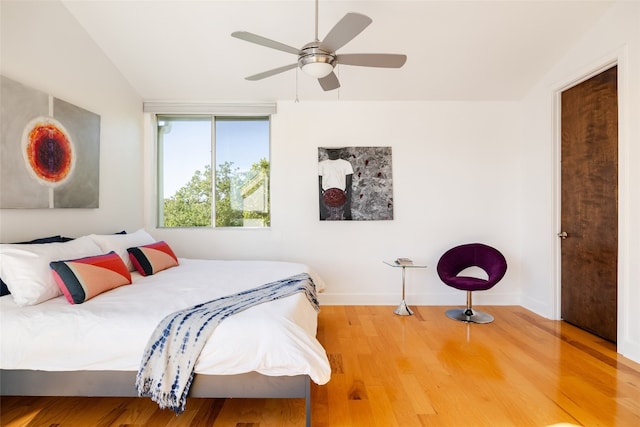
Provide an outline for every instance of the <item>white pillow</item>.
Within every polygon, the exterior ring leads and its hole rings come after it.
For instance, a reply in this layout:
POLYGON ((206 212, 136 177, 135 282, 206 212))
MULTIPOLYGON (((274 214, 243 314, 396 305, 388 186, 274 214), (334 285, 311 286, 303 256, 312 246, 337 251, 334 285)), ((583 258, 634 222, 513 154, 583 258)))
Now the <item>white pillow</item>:
POLYGON ((49 263, 53 261, 73 259, 102 254, 102 250, 94 241, 87 237, 81 237, 72 241, 41 244, 0 244, 0 276, 7 286, 17 306, 34 305, 63 294, 54 279, 49 263))
POLYGON ((133 247, 142 246, 153 243, 157 241, 143 229, 141 229, 133 233, 127 234, 118 234, 100 235, 92 234, 88 236, 106 253, 112 251, 116 252, 127 266, 130 271, 134 271, 135 268, 130 259, 127 249, 133 247))

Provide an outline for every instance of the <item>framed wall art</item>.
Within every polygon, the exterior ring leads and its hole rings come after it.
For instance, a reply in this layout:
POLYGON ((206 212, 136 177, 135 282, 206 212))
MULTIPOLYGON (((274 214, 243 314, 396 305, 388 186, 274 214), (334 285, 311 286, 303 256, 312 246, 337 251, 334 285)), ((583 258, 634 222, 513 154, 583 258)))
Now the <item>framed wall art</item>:
POLYGON ((342 220, 393 220, 393 212, 392 147, 318 147, 318 173, 319 209, 321 221, 342 220))

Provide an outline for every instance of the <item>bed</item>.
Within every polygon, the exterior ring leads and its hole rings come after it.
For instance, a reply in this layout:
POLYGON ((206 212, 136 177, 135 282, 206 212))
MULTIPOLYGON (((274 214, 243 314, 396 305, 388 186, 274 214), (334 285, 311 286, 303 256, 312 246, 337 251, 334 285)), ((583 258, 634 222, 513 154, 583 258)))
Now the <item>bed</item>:
MULTIPOLYGON (((304 264, 274 261, 230 261, 187 259, 179 258, 178 265, 145 275, 135 270, 131 272, 131 283, 96 294, 81 303, 71 304, 68 295, 59 295, 34 304, 24 304, 19 297, 20 289, 7 283, 12 294, 0 297, 1 328, 0 381, 2 395, 103 396, 139 396, 135 386, 136 375, 149 338, 160 321, 169 314, 187 307, 302 273, 308 273, 319 292, 325 287, 323 281, 304 264)), ((306 425, 311 424, 310 383, 325 384, 330 380, 330 367, 325 351, 316 338, 317 312, 304 293, 295 293, 284 298, 257 305, 227 318, 221 322, 207 341, 195 365, 195 377, 188 396, 217 398, 246 397, 304 398, 306 402, 306 425)), ((147 233, 142 241, 133 241, 134 237, 104 237, 98 255, 115 252, 124 258, 123 248, 134 243, 148 243, 149 237, 147 233)), ((36 247, 32 244, 21 252, 36 251, 38 261, 57 259, 56 250, 70 243, 55 243, 36 247)), ((3 279, 16 275, 10 270, 12 245, 0 245, 0 273, 3 279)))

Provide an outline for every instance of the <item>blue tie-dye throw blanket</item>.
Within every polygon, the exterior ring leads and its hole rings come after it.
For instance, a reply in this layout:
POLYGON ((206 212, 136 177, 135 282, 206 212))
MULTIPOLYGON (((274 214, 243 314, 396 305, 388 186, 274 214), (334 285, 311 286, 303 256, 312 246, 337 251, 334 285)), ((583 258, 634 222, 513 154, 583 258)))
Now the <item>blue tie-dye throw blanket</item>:
POLYGON ((150 338, 143 356, 136 380, 136 385, 139 396, 149 397, 163 409, 168 408, 179 414, 184 411, 188 392, 194 376, 194 366, 207 340, 219 323, 229 316, 265 302, 276 300, 303 291, 315 309, 319 310, 314 283, 308 274, 304 273, 204 303, 170 314, 162 320, 150 338))

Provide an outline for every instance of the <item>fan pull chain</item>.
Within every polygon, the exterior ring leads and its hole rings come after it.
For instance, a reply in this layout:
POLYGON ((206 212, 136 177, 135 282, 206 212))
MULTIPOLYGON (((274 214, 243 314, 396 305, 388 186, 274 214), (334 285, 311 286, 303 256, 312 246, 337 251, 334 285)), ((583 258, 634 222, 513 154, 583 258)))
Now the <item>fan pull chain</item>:
MULTIPOLYGON (((341 79, 340 72, 340 68, 338 65, 335 69, 335 74, 336 72, 339 82, 341 79)), ((337 101, 341 101, 340 100, 341 87, 340 86, 337 90, 337 101)))
POLYGON ((295 103, 299 103, 298 92, 298 66, 296 69, 295 77, 296 75, 295 82, 295 103))

